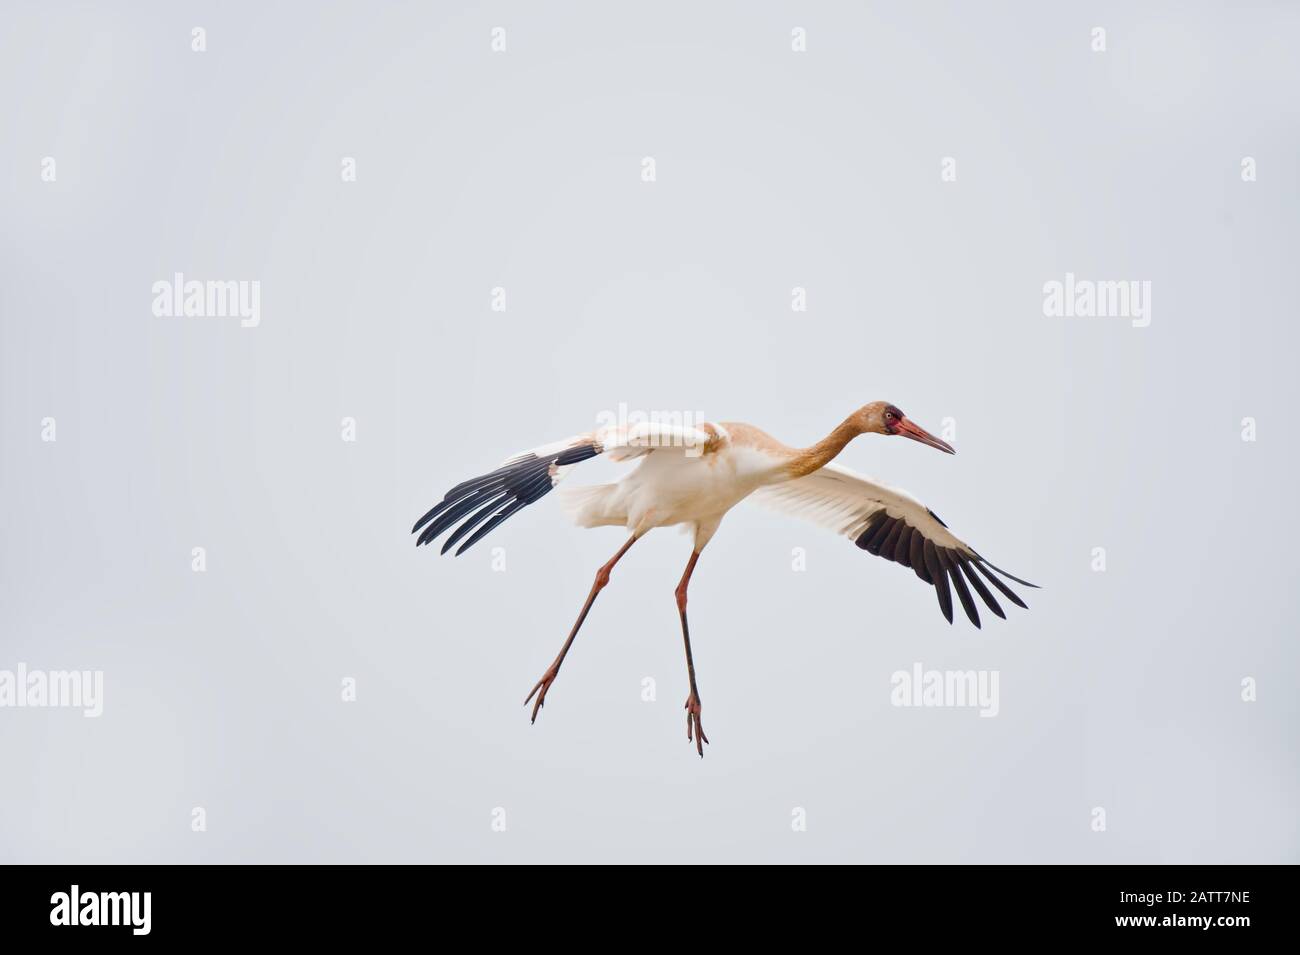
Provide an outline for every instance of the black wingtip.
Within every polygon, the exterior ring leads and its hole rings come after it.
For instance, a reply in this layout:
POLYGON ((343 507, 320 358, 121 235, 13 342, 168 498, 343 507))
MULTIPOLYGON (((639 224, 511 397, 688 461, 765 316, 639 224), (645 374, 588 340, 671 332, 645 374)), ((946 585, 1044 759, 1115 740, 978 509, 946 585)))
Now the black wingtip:
POLYGON ((540 457, 531 452, 516 456, 492 472, 460 483, 445 494, 442 500, 422 516, 412 529, 412 533, 421 532, 415 545, 428 544, 455 527, 440 551, 444 555, 464 537, 470 535, 454 554, 458 556, 513 514, 549 493, 554 485, 553 468, 570 466, 596 456, 604 450, 592 441, 540 457))
POLYGON ((1038 585, 1031 583, 1005 571, 980 556, 980 559, 986 566, 1012 581, 1034 589, 1041 589, 1038 585))
POLYGON ((1006 619, 1005 613, 979 576, 972 568, 970 560, 963 555, 956 558, 960 568, 988 608, 1000 618, 1006 619))
POLYGON ((972 565, 1005 596, 1015 604, 1023 609, 1029 609, 1026 603, 1017 595, 1000 579, 996 576, 981 559, 971 560, 972 565))
POLYGON ((949 576, 966 615, 970 621, 978 630, 981 626, 978 610, 959 566, 957 554, 943 548, 940 552, 941 559, 949 576))
POLYGON ((446 503, 446 498, 445 498, 424 514, 413 526, 410 532, 413 534, 417 532, 429 522, 432 518, 436 516, 446 503))

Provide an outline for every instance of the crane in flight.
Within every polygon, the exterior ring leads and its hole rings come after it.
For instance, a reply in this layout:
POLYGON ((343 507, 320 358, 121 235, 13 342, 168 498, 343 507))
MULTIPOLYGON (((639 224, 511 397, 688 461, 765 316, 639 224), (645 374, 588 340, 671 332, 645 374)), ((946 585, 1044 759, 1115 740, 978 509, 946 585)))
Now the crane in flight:
POLYGON ((862 434, 902 436, 953 455, 954 448, 909 420, 897 406, 879 400, 857 409, 821 440, 805 449, 787 446, 752 425, 728 422, 686 427, 653 423, 606 427, 514 455, 493 471, 458 484, 413 525, 417 546, 428 544, 450 530, 440 552, 461 554, 518 511, 548 494, 577 464, 600 455, 617 462, 638 459, 642 463, 616 483, 560 489, 561 504, 577 524, 584 527, 621 526, 630 534, 620 548, 596 573, 590 592, 562 648, 526 699, 536 719, 578 633, 616 564, 645 533, 660 526, 685 525, 694 533, 693 549, 675 593, 685 649, 689 690, 686 702, 687 734, 702 758, 705 736, 686 611, 688 586, 701 554, 730 508, 747 498, 842 533, 868 553, 902 565, 935 590, 940 609, 950 624, 953 619, 953 591, 972 625, 981 626, 975 595, 997 616, 1006 617, 990 586, 1015 605, 1027 607, 1002 578, 1031 588, 1036 586, 997 568, 953 534, 935 513, 906 493, 875 482, 832 461, 852 440, 862 434))

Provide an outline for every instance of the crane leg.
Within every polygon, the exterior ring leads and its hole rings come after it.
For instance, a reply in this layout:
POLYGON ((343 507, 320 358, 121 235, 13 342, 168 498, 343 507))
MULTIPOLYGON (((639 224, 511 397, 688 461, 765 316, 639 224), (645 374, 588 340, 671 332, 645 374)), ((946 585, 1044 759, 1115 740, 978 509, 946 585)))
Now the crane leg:
POLYGON ((608 584, 611 570, 636 541, 638 535, 633 534, 610 560, 597 571, 592 588, 571 631, 554 661, 539 680, 524 702, 525 706, 536 697, 531 716, 531 722, 535 722, 539 712, 543 706, 547 691, 558 675, 559 670, 579 630, 586 618, 598 594, 608 584))
POLYGON ((681 620, 688 674, 689 694, 685 706, 687 713, 687 741, 694 741, 699 755, 703 758, 703 745, 709 742, 703 730, 701 720, 701 703, 696 682, 686 610, 688 585, 700 554, 700 550, 694 550, 689 560, 682 578, 675 592, 676 600, 681 620))

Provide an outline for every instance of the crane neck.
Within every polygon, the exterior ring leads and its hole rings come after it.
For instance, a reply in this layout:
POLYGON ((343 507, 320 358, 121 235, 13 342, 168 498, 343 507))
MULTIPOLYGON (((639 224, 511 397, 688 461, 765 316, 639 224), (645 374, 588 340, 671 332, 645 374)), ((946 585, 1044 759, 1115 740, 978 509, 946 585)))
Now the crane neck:
POLYGON ((790 470, 793 477, 801 477, 819 469, 834 459, 850 441, 862 433, 861 427, 851 415, 824 438, 813 445, 796 453, 790 464, 790 470))

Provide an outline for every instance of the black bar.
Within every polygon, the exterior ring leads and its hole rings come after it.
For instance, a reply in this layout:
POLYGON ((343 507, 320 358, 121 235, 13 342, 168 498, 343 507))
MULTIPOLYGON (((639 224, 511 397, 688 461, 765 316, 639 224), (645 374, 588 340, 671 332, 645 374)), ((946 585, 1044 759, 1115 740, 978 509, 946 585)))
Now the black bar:
MULTIPOLYGON (((924 938, 962 937, 976 930, 982 940, 1063 940, 1124 937, 1144 943, 1206 938, 1227 944, 1256 932, 1285 930, 1288 869, 1244 866, 1022 867, 897 867, 866 872, 830 871, 750 874, 714 871, 709 866, 685 865, 658 872, 627 873, 600 879, 611 888, 551 899, 555 876, 534 871, 495 873, 488 879, 418 867, 348 866, 7 867, 0 899, 0 921, 7 941, 67 942, 198 943, 286 938, 332 943, 402 938, 421 928, 451 933, 485 924, 508 930, 557 918, 555 904, 571 909, 578 897, 584 911, 626 919, 629 934, 672 932, 675 918, 704 918, 717 925, 770 926, 817 933, 851 931, 858 935, 924 929, 924 938), (82 911, 117 915, 118 925, 71 925, 61 902, 71 903, 74 884, 82 911), (695 915, 684 911, 695 894, 708 901, 695 915), (148 923, 143 924, 144 893, 148 893, 148 923), (141 893, 130 901, 118 893, 141 893)), ((587 882, 583 873, 568 873, 562 878, 587 882)))

